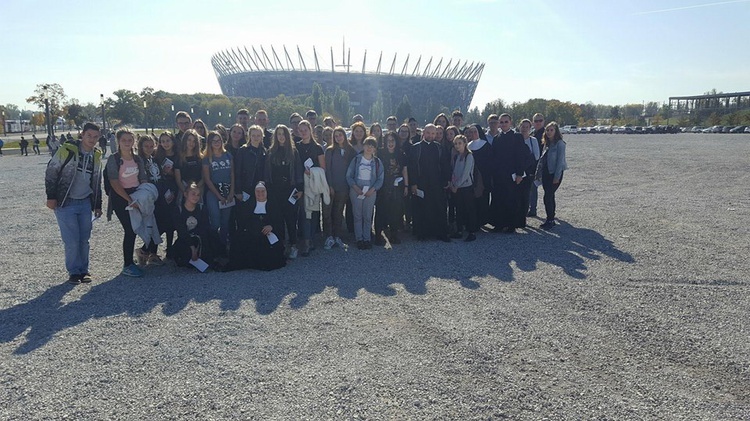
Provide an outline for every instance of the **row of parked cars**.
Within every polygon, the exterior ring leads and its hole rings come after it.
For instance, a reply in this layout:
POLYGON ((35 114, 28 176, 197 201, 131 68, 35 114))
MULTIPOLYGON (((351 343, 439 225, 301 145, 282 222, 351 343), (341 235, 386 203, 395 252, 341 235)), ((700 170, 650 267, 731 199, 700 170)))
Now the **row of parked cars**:
POLYGON ((698 133, 750 133, 750 126, 741 125, 739 126, 726 126, 716 125, 709 127, 695 126, 689 129, 686 129, 685 132, 698 133))
POLYGON ((719 125, 708 127, 699 126, 689 127, 681 127, 673 125, 633 126, 608 126, 604 125, 578 128, 576 125, 566 125, 560 128, 563 134, 588 134, 592 133, 641 134, 683 133, 750 133, 750 126, 741 125, 739 126, 723 126, 719 125))
POLYGON ((679 133, 683 131, 681 127, 670 125, 636 126, 621 126, 603 125, 579 128, 573 125, 566 125, 561 128, 561 132, 564 134, 578 133, 579 134, 602 133, 606 133, 610 134, 614 133, 623 134, 650 134, 673 133, 679 133))

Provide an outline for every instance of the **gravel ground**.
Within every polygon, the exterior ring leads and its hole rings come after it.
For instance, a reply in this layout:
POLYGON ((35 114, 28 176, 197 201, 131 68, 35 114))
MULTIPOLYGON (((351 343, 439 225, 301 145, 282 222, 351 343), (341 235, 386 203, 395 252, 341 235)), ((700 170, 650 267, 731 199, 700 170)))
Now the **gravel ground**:
POLYGON ((47 157, 0 157, 0 236, 3 246, 0 275, 0 419, 687 419, 750 419, 750 264, 748 260, 750 221, 750 135, 568 135, 569 170, 558 193, 559 226, 549 233, 536 228, 542 220, 530 219, 531 228, 515 235, 481 234, 475 243, 406 242, 392 249, 316 251, 271 274, 252 271, 202 274, 170 267, 148 268, 144 279, 119 276, 121 231, 118 221, 96 221, 92 243, 92 285, 72 286, 64 283, 63 251, 53 214, 44 207, 43 172, 47 157))

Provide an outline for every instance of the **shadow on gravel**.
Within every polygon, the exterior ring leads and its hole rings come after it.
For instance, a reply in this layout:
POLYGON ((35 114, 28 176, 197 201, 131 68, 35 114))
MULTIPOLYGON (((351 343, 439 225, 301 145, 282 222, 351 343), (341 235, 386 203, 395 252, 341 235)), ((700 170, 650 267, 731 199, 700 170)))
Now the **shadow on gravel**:
MULTIPOLYGON (((486 234, 472 244, 413 243, 405 248, 374 250, 363 260, 362 252, 337 250, 317 254, 316 258, 296 262, 281 270, 272 272, 242 271, 223 274, 199 274, 193 271, 168 267, 149 268, 147 278, 136 279, 119 276, 107 281, 76 287, 68 284, 54 285, 37 298, 0 311, 0 343, 10 343, 26 333, 24 342, 15 350, 14 354, 26 354, 45 345, 57 334, 92 319, 125 315, 137 317, 159 309, 166 316, 176 315, 192 303, 218 302, 222 311, 238 310, 243 303, 254 303, 256 312, 261 315, 270 315, 286 302, 291 309, 302 309, 315 297, 328 288, 335 290, 340 298, 356 299, 363 291, 385 297, 397 295, 394 285, 402 285, 406 292, 413 295, 427 294, 427 281, 434 280, 456 283, 465 289, 479 289, 481 281, 494 278, 507 283, 514 280, 514 269, 511 263, 515 261, 518 270, 527 272, 536 270, 538 263, 542 262, 562 268, 571 278, 582 279, 586 277, 586 262, 607 256, 626 263, 633 262, 633 258, 615 247, 613 243, 591 229, 574 227, 564 222, 549 232, 532 228, 518 234, 486 234), (74 288, 90 288, 78 300, 63 304, 63 298, 74 288)), ((336 305, 336 300, 322 299, 318 305, 336 305)))
POLYGON ((541 237, 541 245, 530 253, 514 259, 520 270, 527 271, 537 270, 537 262, 543 262, 557 266, 564 270, 566 274, 576 279, 585 279, 587 267, 585 262, 593 260, 599 260, 603 255, 625 263, 631 263, 635 261, 631 255, 616 248, 613 242, 605 238, 597 232, 591 229, 575 227, 566 222, 558 220, 559 224, 550 231, 529 227, 528 231, 529 235, 541 237))

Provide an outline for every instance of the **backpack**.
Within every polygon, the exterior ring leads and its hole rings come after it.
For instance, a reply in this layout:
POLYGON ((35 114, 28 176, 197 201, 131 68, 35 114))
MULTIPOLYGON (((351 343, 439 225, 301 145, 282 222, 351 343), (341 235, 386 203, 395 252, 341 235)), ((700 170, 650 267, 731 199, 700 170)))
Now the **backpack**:
MULTIPOLYGON (((103 173, 103 178, 104 190, 105 194, 109 197, 112 193, 112 189, 110 181, 108 176, 108 172, 106 169, 106 164, 103 173)), ((119 161, 119 152, 114 153, 116 154, 111 155, 109 159, 118 159, 119 161), (113 157, 118 157, 116 158, 113 157)))

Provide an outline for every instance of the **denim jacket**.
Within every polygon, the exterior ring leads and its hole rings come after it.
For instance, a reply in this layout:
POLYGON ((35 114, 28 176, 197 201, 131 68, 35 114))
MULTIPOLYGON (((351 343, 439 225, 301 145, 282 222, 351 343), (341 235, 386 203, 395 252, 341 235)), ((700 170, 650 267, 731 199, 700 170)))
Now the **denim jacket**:
POLYGON ((563 171, 567 169, 566 154, 566 144, 562 139, 553 144, 545 147, 544 152, 546 156, 548 173, 554 175, 553 179, 559 179, 562 175, 563 171))
POLYGON ((370 180, 363 180, 359 179, 359 167, 363 157, 363 154, 358 154, 350 163, 347 172, 346 178, 350 187, 356 185, 360 187, 369 186, 377 190, 378 190, 382 187, 384 179, 384 170, 383 165, 379 158, 373 156, 370 163, 372 176, 370 180))

